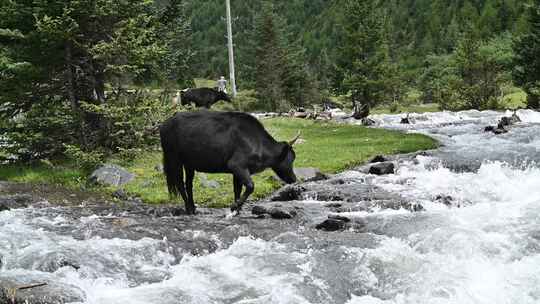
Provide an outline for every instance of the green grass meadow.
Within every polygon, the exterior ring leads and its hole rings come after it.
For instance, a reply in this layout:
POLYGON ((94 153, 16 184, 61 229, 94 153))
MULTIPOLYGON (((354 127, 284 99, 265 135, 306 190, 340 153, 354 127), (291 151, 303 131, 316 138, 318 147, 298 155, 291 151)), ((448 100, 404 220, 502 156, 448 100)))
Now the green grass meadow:
MULTIPOLYGON (((297 132, 301 132, 302 143, 295 145, 296 156, 295 167, 316 167, 327 173, 335 173, 360 164, 378 154, 387 154, 404 153, 435 148, 437 145, 436 141, 426 136, 417 134, 405 134, 400 132, 327 122, 285 118, 263 119, 263 124, 276 140, 283 141, 293 138, 297 132)), ((86 184, 86 174, 66 164, 54 164, 50 162, 43 162, 33 165, 6 165, 0 171, 0 180, 34 183, 48 183, 65 186, 71 188, 112 192, 114 188, 98 188, 86 184)), ((154 168, 161 163, 161 151, 146 151, 130 163, 113 159, 109 162, 117 163, 136 175, 136 179, 123 188, 130 194, 141 197, 147 203, 170 203, 163 174, 154 168)), ((233 201, 232 176, 228 174, 207 174, 207 179, 219 181, 220 187, 214 189, 200 187, 199 172, 195 178, 194 194, 197 204, 213 207, 227 206, 233 201)), ((254 176, 255 191, 251 199, 263 198, 279 187, 280 183, 274 178, 271 169, 254 176)))

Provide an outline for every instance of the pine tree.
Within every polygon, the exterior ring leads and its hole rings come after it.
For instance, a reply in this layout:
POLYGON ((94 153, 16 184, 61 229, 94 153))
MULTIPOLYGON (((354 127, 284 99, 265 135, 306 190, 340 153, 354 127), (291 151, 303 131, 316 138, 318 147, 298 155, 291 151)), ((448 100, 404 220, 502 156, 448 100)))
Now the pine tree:
POLYGON ((117 94, 106 94, 105 86, 112 86, 116 91, 127 84, 138 84, 171 76, 164 67, 183 69, 178 58, 184 56, 178 53, 178 44, 172 41, 182 41, 183 32, 170 34, 166 19, 179 20, 165 14, 171 12, 170 7, 162 10, 152 1, 139 0, 135 1, 63 1, 23 0, 25 1, 0 1, 0 34, 2 42, 0 69, 0 86, 4 91, 0 96, 0 118, 17 120, 13 131, 24 135, 28 138, 18 144, 24 145, 29 155, 61 153, 64 143, 74 143, 90 150, 97 147, 109 146, 112 135, 108 130, 112 122, 103 119, 103 115, 90 108, 111 104, 117 94), (161 37, 175 38, 166 42, 161 37))
POLYGON ((313 78, 309 73, 306 61, 305 50, 298 40, 293 40, 285 34, 286 25, 284 21, 274 13, 275 7, 269 2, 265 2, 261 13, 257 20, 255 35, 255 64, 256 68, 255 75, 255 87, 259 99, 266 108, 273 111, 287 111, 291 105, 302 106, 318 101, 319 98, 313 78))
POLYGON ((273 4, 266 2, 256 22, 256 58, 255 88, 259 100, 266 109, 274 111, 283 111, 287 109, 285 98, 283 79, 283 71, 285 60, 285 53, 282 47, 280 28, 276 23, 277 17, 274 12, 273 4))
POLYGON ((385 83, 389 61, 387 42, 384 35, 384 20, 380 11, 375 5, 374 1, 365 1, 347 0, 344 7, 345 12, 344 23, 345 34, 344 41, 344 45, 340 50, 340 61, 338 62, 339 70, 343 77, 338 89, 344 92, 349 91, 351 94, 351 101, 355 109, 366 106, 370 108, 382 101, 385 95, 385 83))
POLYGON ((533 0, 528 9, 529 14, 528 19, 529 28, 523 36, 514 43, 515 58, 514 62, 516 67, 513 72, 513 77, 516 84, 524 89, 524 91, 528 94, 527 99, 528 107, 536 109, 540 108, 540 0, 533 0))

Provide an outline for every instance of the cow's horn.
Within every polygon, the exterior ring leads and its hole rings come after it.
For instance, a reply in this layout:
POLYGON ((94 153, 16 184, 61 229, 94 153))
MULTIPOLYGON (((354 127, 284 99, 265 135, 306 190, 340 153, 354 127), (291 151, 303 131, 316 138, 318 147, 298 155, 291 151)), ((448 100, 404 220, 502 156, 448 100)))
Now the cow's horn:
POLYGON ((296 141, 300 138, 300 134, 301 134, 299 130, 297 134, 290 142, 289 140, 289 145, 292 146, 294 145, 296 141))

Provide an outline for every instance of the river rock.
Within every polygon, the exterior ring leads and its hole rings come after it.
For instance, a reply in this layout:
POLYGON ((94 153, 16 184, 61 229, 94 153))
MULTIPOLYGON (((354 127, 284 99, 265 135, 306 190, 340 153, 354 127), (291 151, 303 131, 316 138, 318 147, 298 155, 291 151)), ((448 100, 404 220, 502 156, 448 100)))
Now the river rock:
POLYGON ((70 267, 77 270, 81 267, 75 261, 74 263, 74 259, 70 257, 56 252, 53 252, 48 254, 38 262, 39 261, 28 261, 29 266, 31 266, 37 270, 48 272, 52 273, 63 267, 70 267))
POLYGON ((340 215, 335 214, 333 215, 329 215, 328 218, 331 219, 339 220, 345 222, 350 222, 351 220, 350 218, 340 215))
POLYGON ((260 205, 256 205, 252 207, 252 214, 257 215, 261 215, 268 214, 268 210, 264 207, 260 205))
POLYGON ((16 194, 14 195, 0 196, 0 211, 8 210, 12 209, 25 208, 29 206, 30 204, 34 202, 34 200, 32 196, 28 194, 16 194))
POLYGON ((152 208, 147 209, 147 214, 153 215, 157 217, 165 217, 170 216, 174 217, 184 215, 186 214, 185 210, 181 207, 179 206, 174 205, 170 206, 164 206, 152 208))
POLYGON ((290 219, 296 216, 297 213, 294 207, 284 207, 280 205, 274 205, 267 207, 259 205, 252 206, 252 214, 259 216, 262 216, 267 214, 274 219, 290 219))
POLYGON ((516 119, 512 117, 507 117, 505 116, 501 118, 498 124, 500 126, 509 126, 515 123, 519 122, 519 117, 515 116, 518 118, 516 119))
POLYGON ((484 132, 491 132, 495 134, 496 135, 507 133, 508 131, 509 130, 505 129, 504 125, 499 123, 497 126, 488 126, 484 128, 484 132))
POLYGON ((512 124, 511 121, 510 117, 502 117, 499 122, 498 125, 501 126, 508 126, 512 124))
POLYGON ((332 231, 344 230, 345 228, 345 221, 339 219, 333 218, 329 218, 324 221, 316 226, 315 228, 319 230, 332 231))
POLYGON ((93 172, 90 177, 90 181, 99 184, 107 186, 116 186, 116 187, 124 185, 128 183, 134 179, 135 175, 129 172, 125 169, 119 166, 111 164, 107 164, 102 166, 93 172))
POLYGON ((297 200, 301 199, 301 193, 306 190, 306 189, 301 186, 295 185, 286 185, 280 189, 275 192, 270 198, 271 201, 288 201, 297 200))
POLYGON ((508 132, 509 131, 504 128, 497 128, 492 132, 497 135, 501 134, 508 133, 508 132))
POLYGON ((390 160, 386 157, 381 155, 377 155, 369 161, 369 163, 373 163, 386 162, 390 160))
POLYGON ((317 168, 309 167, 305 167, 307 168, 294 168, 294 172, 297 178, 301 181, 306 181, 304 182, 312 181, 316 181, 328 179, 328 177, 324 174, 317 168))
POLYGON ((454 200, 453 196, 441 194, 435 197, 435 201, 436 201, 445 205, 450 206, 451 206, 454 200))
POLYGON ((373 165, 370 167, 368 172, 371 174, 379 175, 394 174, 394 170, 395 166, 392 162, 381 162, 383 163, 378 163, 373 165))
POLYGON ((296 216, 296 212, 293 208, 273 207, 269 212, 270 216, 275 219, 288 219, 292 218, 296 216))
POLYGON ((53 281, 53 278, 44 276, 44 279, 36 278, 34 280, 27 278, 30 276, 19 276, 15 277, 3 275, 0 275, 0 303, 13 304, 59 304, 84 301, 84 292, 78 288, 74 286, 53 281), (18 289, 21 287, 37 284, 39 283, 46 283, 46 285, 32 288, 22 289, 18 289))

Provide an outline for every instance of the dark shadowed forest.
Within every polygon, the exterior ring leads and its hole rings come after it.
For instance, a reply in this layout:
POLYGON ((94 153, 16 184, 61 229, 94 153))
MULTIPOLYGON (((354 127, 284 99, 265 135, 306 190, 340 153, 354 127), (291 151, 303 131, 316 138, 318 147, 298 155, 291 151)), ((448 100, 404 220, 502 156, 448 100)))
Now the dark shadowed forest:
MULTIPOLYGON (((330 100, 347 109, 372 109, 383 106, 391 111, 417 104, 431 104, 442 110, 497 109, 523 107, 538 108, 540 68, 540 2, 509 0, 396 1, 320 0, 294 0, 290 1, 231 1, 238 95, 228 109, 247 111, 288 111, 292 108, 319 105, 330 100)), ((112 152, 133 156, 141 145, 155 144, 157 125, 178 106, 170 103, 177 90, 195 86, 195 79, 216 79, 222 75, 229 77, 226 39, 225 2, 216 0, 148 1, 29 1, 2 1, 0 7, 0 113, 7 153, 21 160, 47 157, 53 155, 69 155, 76 160, 86 159, 90 163, 112 152)))

